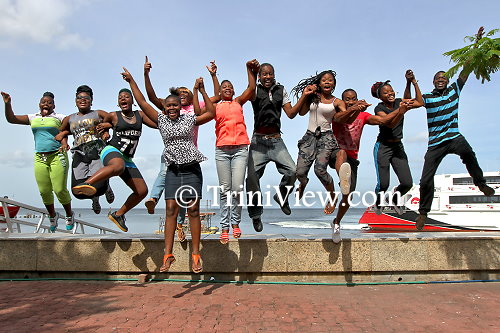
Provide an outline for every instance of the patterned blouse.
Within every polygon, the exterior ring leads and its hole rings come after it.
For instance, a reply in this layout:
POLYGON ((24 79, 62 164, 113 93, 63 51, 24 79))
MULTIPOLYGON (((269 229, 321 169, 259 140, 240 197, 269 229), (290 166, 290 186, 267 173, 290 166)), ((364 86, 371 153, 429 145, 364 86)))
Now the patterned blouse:
POLYGON ((198 150, 193 142, 193 140, 195 129, 196 117, 195 115, 187 114, 180 115, 177 119, 172 120, 166 115, 162 113, 158 113, 158 127, 165 146, 163 154, 167 165, 174 164, 186 164, 196 162, 201 162, 208 159, 198 150))

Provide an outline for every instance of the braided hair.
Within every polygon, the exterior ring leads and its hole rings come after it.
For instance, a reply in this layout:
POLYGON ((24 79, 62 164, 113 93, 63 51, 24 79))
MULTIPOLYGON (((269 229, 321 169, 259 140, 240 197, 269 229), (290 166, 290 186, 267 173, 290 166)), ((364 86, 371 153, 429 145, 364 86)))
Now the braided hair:
MULTIPOLYGON (((327 74, 332 74, 333 78, 335 86, 334 86, 332 91, 336 90, 335 89, 336 83, 336 72, 332 70, 324 70, 318 74, 317 71, 315 75, 308 78, 302 79, 296 86, 292 88, 291 93, 293 95, 299 100, 299 96, 307 86, 312 85, 317 85, 317 93, 321 92, 320 91, 319 83, 320 83, 322 77, 327 74)), ((309 97, 312 103, 318 104, 321 98, 316 94, 311 94, 309 97)))
POLYGON ((388 80, 384 82, 377 82, 372 85, 371 89, 371 93, 373 97, 380 99, 380 94, 382 87, 387 86, 392 86, 389 84, 390 80, 388 80))

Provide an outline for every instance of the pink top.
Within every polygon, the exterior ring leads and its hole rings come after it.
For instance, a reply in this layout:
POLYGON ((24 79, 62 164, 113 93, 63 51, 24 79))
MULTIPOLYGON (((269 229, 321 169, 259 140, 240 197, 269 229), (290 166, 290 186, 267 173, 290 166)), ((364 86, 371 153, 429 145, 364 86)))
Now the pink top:
MULTIPOLYGON (((191 105, 183 106, 181 108, 180 114, 186 114, 195 115, 194 109, 194 105, 193 104, 189 104, 191 105)), ((195 126, 194 129, 193 141, 197 148, 198 131, 199 127, 199 126, 195 126)), ((205 105, 204 101, 199 101, 200 108, 204 108, 206 106, 205 105)))
POLYGON ((360 140, 362 133, 364 125, 367 123, 368 119, 371 115, 366 112, 360 112, 356 119, 350 124, 342 124, 334 122, 332 124, 332 129, 334 134, 341 149, 345 150, 348 156, 357 160, 360 143, 360 140))
POLYGON ((216 146, 219 147, 223 146, 244 145, 250 144, 246 129, 246 126, 244 118, 243 109, 241 105, 233 100, 234 101, 222 101, 216 105, 216 111, 215 119, 216 123, 215 127, 216 137, 216 146))

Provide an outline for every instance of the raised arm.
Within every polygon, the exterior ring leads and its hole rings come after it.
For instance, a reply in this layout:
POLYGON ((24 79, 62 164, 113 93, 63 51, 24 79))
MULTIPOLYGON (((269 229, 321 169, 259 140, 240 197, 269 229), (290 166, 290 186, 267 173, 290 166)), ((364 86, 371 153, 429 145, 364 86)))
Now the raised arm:
MULTIPOLYGON (((461 81, 462 85, 466 82, 471 72, 468 68, 467 70, 468 65, 472 60, 473 59, 468 59, 470 60, 467 60, 463 67, 463 68, 459 75, 459 80, 461 81)), ((476 41, 473 48, 477 48, 479 44, 480 38, 481 40, 484 34, 484 27, 481 26, 478 30, 477 34, 476 35, 476 41)))
POLYGON ((5 114, 6 120, 10 123, 14 124, 29 125, 29 119, 27 115, 22 115, 16 116, 13 111, 11 103, 11 97, 8 93, 2 92, 1 92, 5 105, 5 114))
POLYGON ((145 56, 144 73, 145 85, 146 91, 149 101, 159 109, 162 110, 163 106, 162 99, 161 99, 157 97, 151 82, 150 79, 149 74, 152 67, 152 65, 149 61, 147 56, 145 56))
POLYGON ((205 111, 203 114, 196 116, 196 125, 201 125, 207 123, 215 117, 215 108, 213 103, 206 93, 203 81, 201 77, 196 80, 195 85, 193 89, 193 102, 194 106, 198 105, 199 108, 198 90, 202 94, 205 104, 205 111))
MULTIPOLYGON (((403 99, 400 104, 398 108, 391 113, 393 113, 397 114, 390 121, 386 121, 385 127, 386 126, 390 128, 393 128, 397 126, 406 112, 411 109, 414 102, 414 100, 410 99, 403 99)), ((377 112, 377 115, 383 117, 387 116, 387 114, 383 112, 377 112)))
POLYGON ((412 100, 412 108, 416 108, 420 107, 424 105, 424 103, 421 92, 416 79, 415 78, 413 71, 409 69, 405 72, 405 77, 407 81, 406 86, 404 93, 404 99, 411 99, 411 85, 413 84, 415 90, 416 96, 414 100, 412 100))
POLYGON ((255 59, 254 59, 247 62, 246 65, 248 81, 248 85, 244 92, 239 96, 234 99, 241 105, 243 105, 254 96, 256 88, 256 79, 258 70, 260 66, 259 62, 255 59))
POLYGON ((215 60, 214 60, 210 62, 210 67, 206 66, 211 76, 214 89, 214 96, 209 99, 214 103, 215 103, 219 102, 221 98, 220 95, 220 85, 216 73, 217 75, 217 67, 215 63, 215 60))
POLYGON ((292 107, 290 102, 283 105, 283 109, 288 117, 292 120, 298 113, 302 116, 306 114, 309 110, 311 102, 311 95, 316 92, 316 85, 310 85, 305 88, 301 96, 295 105, 292 107))
POLYGON ((156 129, 158 128, 157 124, 150 119, 149 118, 143 111, 139 111, 140 114, 142 118, 143 123, 147 126, 151 128, 156 129))
POLYGON ((359 113, 366 110, 372 104, 368 104, 365 100, 357 100, 355 104, 350 107, 347 107, 347 111, 351 114, 346 120, 345 124, 350 124, 358 117, 359 113))
POLYGON ((158 123, 158 112, 145 100, 144 96, 140 90, 132 76, 124 66, 123 68, 124 72, 121 74, 124 80, 129 83, 133 94, 136 101, 139 105, 142 110, 147 116, 151 120, 156 124, 158 123))

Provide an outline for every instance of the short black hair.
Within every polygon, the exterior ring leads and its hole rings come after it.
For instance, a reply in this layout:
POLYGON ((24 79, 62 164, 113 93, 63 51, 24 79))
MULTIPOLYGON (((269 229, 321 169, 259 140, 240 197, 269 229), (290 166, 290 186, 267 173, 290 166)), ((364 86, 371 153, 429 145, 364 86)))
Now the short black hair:
POLYGON ((345 98, 344 97, 344 94, 348 92, 352 92, 356 94, 357 97, 357 93, 354 89, 350 88, 349 88, 347 89, 342 92, 341 99, 345 98))
POLYGON ((42 96, 42 98, 45 97, 49 97, 53 99, 55 98, 53 93, 51 92, 47 92, 49 91, 45 92, 42 96))
POLYGON ((259 75, 261 74, 263 67, 271 67, 274 73, 275 71, 274 66, 269 63, 262 63, 260 66, 259 71, 259 75))
POLYGON ((437 79, 435 78, 439 75, 437 74, 445 74, 446 72, 442 70, 441 70, 437 72, 436 73, 434 76, 433 81, 437 79))
POLYGON ((88 86, 86 85, 82 85, 78 87, 76 91, 76 95, 83 92, 86 93, 93 99, 93 92, 91 88, 88 86))

